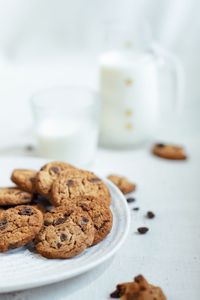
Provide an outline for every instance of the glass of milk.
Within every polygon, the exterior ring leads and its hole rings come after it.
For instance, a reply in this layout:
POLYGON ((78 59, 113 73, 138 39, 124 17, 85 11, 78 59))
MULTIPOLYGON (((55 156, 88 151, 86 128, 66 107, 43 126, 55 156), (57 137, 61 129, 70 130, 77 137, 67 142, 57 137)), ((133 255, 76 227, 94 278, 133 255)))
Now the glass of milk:
POLYGON ((35 123, 35 131, 37 142, 37 151, 38 155, 44 157, 56 160, 61 160, 80 166, 84 166, 90 164, 93 160, 97 149, 99 125, 99 101, 98 96, 95 92, 83 87, 58 87, 47 89, 36 94, 31 98, 33 112, 35 123))
POLYGON ((180 62, 175 56, 149 41, 143 45, 139 43, 139 38, 137 38, 137 33, 141 35, 141 31, 136 32, 135 36, 123 27, 114 26, 108 35, 108 42, 111 42, 107 50, 103 52, 100 58, 100 84, 101 112, 100 141, 102 145, 114 148, 127 148, 142 144, 155 136, 156 131, 162 122, 159 125, 159 121, 161 110, 161 102, 163 99, 170 103, 170 107, 175 111, 175 106, 180 98, 180 87, 182 88, 184 84, 180 84, 183 77, 183 73, 180 62))

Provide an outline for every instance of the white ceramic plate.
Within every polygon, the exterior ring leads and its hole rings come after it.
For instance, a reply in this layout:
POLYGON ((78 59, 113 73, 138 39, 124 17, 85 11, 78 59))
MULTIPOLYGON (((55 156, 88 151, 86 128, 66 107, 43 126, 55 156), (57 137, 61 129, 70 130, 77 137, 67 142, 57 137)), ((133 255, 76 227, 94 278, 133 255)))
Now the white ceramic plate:
MULTIPOLYGON (((106 238, 106 239, 97 245, 88 249, 80 255, 71 259, 63 260, 51 260, 43 257, 36 253, 32 252, 25 247, 10 251, 6 253, 0 253, 0 293, 21 290, 49 284, 73 277, 89 270, 102 263, 109 258, 120 248, 126 237, 128 232, 130 219, 129 212, 125 198, 119 190, 111 183, 107 179, 105 181, 110 190, 112 198, 112 203, 111 207, 113 215, 113 227, 111 233, 106 238)), ((23 157, 0 157, 0 168, 1 172, 0 181, 0 186, 10 185, 10 180, 9 180, 12 169, 17 168, 32 168, 38 169, 46 162, 41 159, 23 157)))

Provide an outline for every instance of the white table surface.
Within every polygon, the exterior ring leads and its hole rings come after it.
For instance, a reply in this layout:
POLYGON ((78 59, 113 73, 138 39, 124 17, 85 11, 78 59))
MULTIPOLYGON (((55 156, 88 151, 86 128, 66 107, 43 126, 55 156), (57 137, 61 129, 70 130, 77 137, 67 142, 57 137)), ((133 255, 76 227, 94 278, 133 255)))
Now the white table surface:
POLYGON ((14 293, 1 295, 0 300, 44 300, 61 300, 65 299, 76 300, 98 300, 109 299, 109 293, 113 291, 117 283, 130 280, 138 274, 142 274, 151 282, 162 287, 169 300, 200 300, 200 197, 200 159, 199 144, 197 140, 187 142, 189 156, 189 160, 184 162, 176 162, 163 160, 152 156, 147 148, 124 151, 99 150, 93 169, 105 176, 111 172, 125 175, 138 184, 138 188, 134 195, 136 202, 130 205, 132 223, 128 237, 125 243, 119 251, 112 259, 95 269, 73 279, 48 286, 14 293), (146 235, 140 235, 136 233, 137 226, 147 225, 150 230, 146 235), (148 210, 155 211, 156 219, 148 220, 143 217, 148 210), (131 209, 136 206, 141 207, 138 212, 131 209))

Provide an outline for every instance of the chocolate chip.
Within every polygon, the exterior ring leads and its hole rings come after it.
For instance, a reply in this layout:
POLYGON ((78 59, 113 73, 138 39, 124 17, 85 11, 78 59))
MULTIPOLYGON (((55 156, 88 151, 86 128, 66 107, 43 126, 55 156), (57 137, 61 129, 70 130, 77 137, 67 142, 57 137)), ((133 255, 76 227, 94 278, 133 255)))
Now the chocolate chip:
POLYGON ((99 178, 92 178, 88 180, 90 183, 97 183, 101 181, 99 178))
POLYGON ((74 186, 75 182, 72 180, 67 180, 66 185, 69 187, 74 186))
POLYGON ((60 239, 62 242, 66 240, 67 240, 67 235, 63 233, 62 234, 61 232, 60 239))
POLYGON ((124 288, 120 287, 120 285, 118 285, 115 291, 113 291, 110 295, 111 298, 120 298, 124 293, 124 288))
POLYGON ((139 207, 134 207, 133 209, 134 211, 138 211, 139 209, 139 207))
POLYGON ((136 201, 136 199, 132 197, 126 199, 128 203, 131 203, 136 201))
POLYGON ((54 225, 64 224, 63 223, 65 222, 66 218, 58 218, 58 219, 54 221, 54 225))
POLYGON ((62 244, 58 242, 57 245, 58 249, 60 249, 62 245, 62 244))
POLYGON ((21 209, 18 214, 21 215, 25 215, 29 216, 33 215, 33 212, 31 208, 27 207, 26 207, 22 209, 21 209))
POLYGON ((47 220, 44 220, 44 225, 46 226, 48 226, 52 223, 47 220))
POLYGON ((156 144, 157 147, 165 147, 165 144, 161 143, 156 144))
POLYGON ((57 167, 54 166, 50 168, 50 172, 52 172, 56 174, 58 174, 60 171, 61 170, 57 167))
POLYGON ((85 217, 83 217, 81 221, 81 225, 84 225, 88 223, 90 221, 85 217))
POLYGON ((0 230, 2 230, 6 228, 8 223, 7 220, 1 220, 0 223, 0 230))
POLYGON ((140 234, 144 234, 148 232, 149 228, 145 227, 140 227, 137 229, 140 234))
POLYGON ((152 219, 156 216, 155 215, 152 211, 148 211, 146 215, 147 218, 152 219))

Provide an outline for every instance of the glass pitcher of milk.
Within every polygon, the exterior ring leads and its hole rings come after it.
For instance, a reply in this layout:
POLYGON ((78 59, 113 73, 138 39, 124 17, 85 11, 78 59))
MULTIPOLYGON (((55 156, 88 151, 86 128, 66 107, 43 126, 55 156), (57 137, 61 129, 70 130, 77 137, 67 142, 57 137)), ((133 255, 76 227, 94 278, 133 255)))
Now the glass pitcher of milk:
POLYGON ((166 78, 171 81, 172 92, 171 99, 177 102, 181 99, 181 95, 183 75, 182 65, 179 61, 173 54, 169 53, 155 44, 147 49, 135 48, 129 39, 124 39, 123 44, 102 54, 100 58, 100 82, 101 108, 101 124, 100 141, 102 145, 117 148, 127 148, 144 142, 154 136, 158 123, 160 107, 160 101, 159 80, 166 78))

